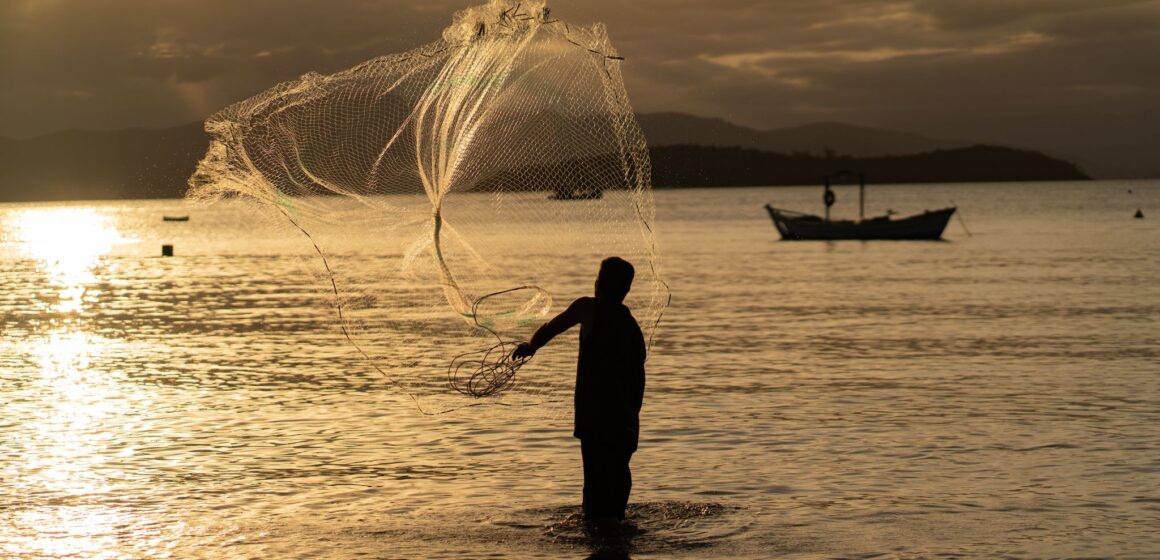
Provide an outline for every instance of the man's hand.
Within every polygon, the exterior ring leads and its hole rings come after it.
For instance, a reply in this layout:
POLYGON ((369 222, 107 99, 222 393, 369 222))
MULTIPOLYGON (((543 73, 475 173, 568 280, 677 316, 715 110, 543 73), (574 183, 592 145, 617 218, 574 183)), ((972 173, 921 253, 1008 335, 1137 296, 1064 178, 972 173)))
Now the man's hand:
POLYGON ((525 342, 524 343, 520 343, 512 353, 511 357, 516 360, 533 357, 537 350, 529 343, 525 342))

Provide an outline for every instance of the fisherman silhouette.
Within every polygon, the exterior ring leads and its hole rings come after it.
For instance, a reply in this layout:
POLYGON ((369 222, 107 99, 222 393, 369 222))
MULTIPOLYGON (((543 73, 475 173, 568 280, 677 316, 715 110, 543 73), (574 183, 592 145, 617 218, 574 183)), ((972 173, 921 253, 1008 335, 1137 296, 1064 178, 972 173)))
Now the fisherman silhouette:
POLYGON ((634 276, 634 266, 619 257, 610 257, 602 261, 595 284, 595 297, 583 297, 576 300, 564 311, 540 327, 529 342, 520 344, 513 353, 513 358, 529 357, 559 334, 579 323, 580 337, 574 404, 575 408, 574 437, 580 439, 584 473, 583 512, 588 521, 601 525, 623 520, 632 484, 629 462, 638 445, 639 433, 639 412, 642 405, 645 380, 644 364, 646 353, 644 340, 640 327, 623 301, 629 290, 634 276))

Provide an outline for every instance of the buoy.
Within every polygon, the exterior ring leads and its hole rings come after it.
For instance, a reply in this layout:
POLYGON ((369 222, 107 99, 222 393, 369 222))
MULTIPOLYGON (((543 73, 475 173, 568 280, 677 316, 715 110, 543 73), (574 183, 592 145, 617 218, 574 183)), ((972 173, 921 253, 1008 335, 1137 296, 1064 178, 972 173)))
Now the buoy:
POLYGON ((162 246, 162 257, 173 257, 173 245, 166 244, 162 246))
POLYGON ((1144 218, 1144 216, 1141 210, 1142 209, 1138 209, 1134 216, 1135 218, 1140 219, 1144 218))

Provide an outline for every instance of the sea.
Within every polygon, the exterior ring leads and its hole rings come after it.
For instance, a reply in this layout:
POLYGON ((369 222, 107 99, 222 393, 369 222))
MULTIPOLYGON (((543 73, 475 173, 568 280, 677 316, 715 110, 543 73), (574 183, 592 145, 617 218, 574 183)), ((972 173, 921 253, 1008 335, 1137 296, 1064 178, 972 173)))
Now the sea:
MULTIPOLYGON (((246 217, 233 200, 208 205, 180 200, 0 204, 0 559, 267 558, 692 558, 1160 558, 1160 181, 1093 181, 1071 183, 875 185, 867 189, 867 215, 958 206, 942 242, 780 241, 763 205, 820 214, 821 187, 681 189, 655 191, 655 230, 672 298, 652 345, 629 517, 619 534, 594 533, 580 520, 581 458, 566 405, 555 414, 508 415, 499 407, 426 415, 381 376, 335 327, 334 309, 300 269, 307 241, 246 217), (164 215, 189 215, 188 222, 163 222, 164 215)), ((857 188, 838 186, 834 217, 857 216, 857 188)), ((577 260, 561 273, 590 277, 595 263, 577 260)), ((504 266, 521 266, 515 247, 504 266)))

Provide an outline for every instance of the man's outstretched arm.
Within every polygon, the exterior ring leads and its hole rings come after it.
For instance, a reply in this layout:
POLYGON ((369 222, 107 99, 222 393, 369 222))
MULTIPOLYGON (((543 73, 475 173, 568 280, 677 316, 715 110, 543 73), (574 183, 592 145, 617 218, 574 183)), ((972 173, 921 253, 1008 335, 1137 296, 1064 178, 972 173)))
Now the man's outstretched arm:
POLYGON ((529 342, 520 344, 511 355, 516 359, 533 356, 538 350, 554 338, 582 321, 583 307, 588 304, 588 298, 580 298, 575 301, 564 311, 540 327, 529 342))

